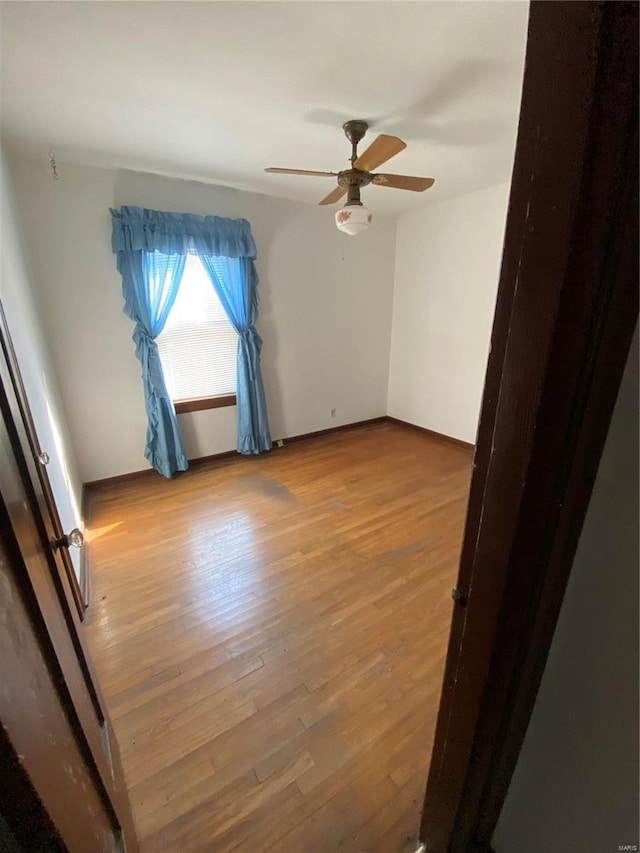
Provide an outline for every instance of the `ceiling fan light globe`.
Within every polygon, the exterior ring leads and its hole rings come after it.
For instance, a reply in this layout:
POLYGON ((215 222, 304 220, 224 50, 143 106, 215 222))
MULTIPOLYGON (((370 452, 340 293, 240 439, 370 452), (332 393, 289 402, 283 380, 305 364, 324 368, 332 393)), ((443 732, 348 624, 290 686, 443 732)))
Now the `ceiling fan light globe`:
POLYGON ((336 212, 335 217, 336 225, 338 229, 351 236, 355 236, 365 230, 371 225, 372 219, 372 214, 365 206, 361 205, 347 205, 336 212))

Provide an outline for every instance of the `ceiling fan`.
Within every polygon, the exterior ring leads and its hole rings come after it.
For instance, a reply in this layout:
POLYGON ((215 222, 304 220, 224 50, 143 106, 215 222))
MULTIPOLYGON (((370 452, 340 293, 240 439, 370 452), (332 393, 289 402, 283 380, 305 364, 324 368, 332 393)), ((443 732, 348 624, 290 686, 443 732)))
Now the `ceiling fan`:
POLYGON ((336 213, 336 226, 347 234, 354 235, 365 229, 371 224, 372 214, 362 203, 360 197, 360 188, 369 184, 419 192, 425 191, 434 184, 435 179, 383 173, 372 174, 372 171, 407 147, 406 143, 397 137, 382 134, 377 137, 362 155, 358 155, 356 148, 368 129, 368 124, 361 120, 351 120, 344 123, 343 127, 345 134, 352 145, 351 168, 339 172, 315 171, 270 167, 264 170, 269 173, 289 174, 328 177, 336 177, 338 186, 318 203, 322 205, 329 205, 339 201, 346 193, 347 199, 345 206, 336 213))

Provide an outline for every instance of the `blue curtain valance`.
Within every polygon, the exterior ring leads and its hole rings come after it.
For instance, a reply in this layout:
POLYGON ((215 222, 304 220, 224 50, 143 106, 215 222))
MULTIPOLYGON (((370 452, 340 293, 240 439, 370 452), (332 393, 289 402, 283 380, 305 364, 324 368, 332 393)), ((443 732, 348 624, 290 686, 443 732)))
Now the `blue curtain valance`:
POLYGON ((112 247, 114 253, 142 250, 149 252, 157 251, 164 254, 185 255, 190 251, 201 255, 256 259, 257 253, 249 222, 244 219, 230 219, 222 217, 159 211, 131 206, 124 206, 117 210, 111 209, 112 221, 112 247))

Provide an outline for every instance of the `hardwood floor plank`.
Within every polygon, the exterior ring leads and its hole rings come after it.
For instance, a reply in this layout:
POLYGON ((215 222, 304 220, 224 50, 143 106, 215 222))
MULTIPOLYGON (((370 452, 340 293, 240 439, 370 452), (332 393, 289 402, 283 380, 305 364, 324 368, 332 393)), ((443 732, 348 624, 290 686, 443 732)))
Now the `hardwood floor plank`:
POLYGON ((87 495, 94 603, 84 624, 117 735, 143 853, 171 853, 281 850, 287 853, 400 851, 419 822, 419 801, 426 779, 451 614, 450 591, 456 576, 472 461, 469 450, 393 424, 379 423, 294 444, 262 457, 215 460, 170 481, 152 478, 108 485, 87 495))
MULTIPOLYGON (((283 807, 278 814, 263 817, 260 826, 263 849, 282 849, 279 845, 283 837, 297 827, 307 822, 323 805, 336 796, 340 797, 345 785, 345 780, 352 782, 363 780, 365 785, 384 777, 387 764, 391 761, 398 752, 403 750, 420 735, 423 718, 419 710, 403 719, 401 728, 398 732, 390 731, 397 734, 398 738, 388 737, 381 741, 376 752, 367 751, 354 757, 343 766, 341 774, 328 777, 321 785, 314 789, 313 796, 304 798, 294 808, 283 807)), ((239 827, 240 833, 244 827, 239 827)))
POLYGON ((426 783, 426 779, 421 771, 411 777, 403 787, 378 810, 367 822, 362 824, 352 835, 346 838, 338 845, 338 849, 352 853, 390 853, 395 850, 400 852, 404 838, 390 838, 389 833, 397 823, 397 815, 416 807, 416 815, 419 819, 419 808, 423 799, 426 783))

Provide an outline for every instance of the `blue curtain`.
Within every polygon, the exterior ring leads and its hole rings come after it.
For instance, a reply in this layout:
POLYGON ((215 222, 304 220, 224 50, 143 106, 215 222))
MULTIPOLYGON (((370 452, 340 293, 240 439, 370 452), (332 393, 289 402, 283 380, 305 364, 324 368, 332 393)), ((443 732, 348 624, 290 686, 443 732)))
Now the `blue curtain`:
POLYGON ((118 258, 118 268, 122 276, 126 312, 136 323, 136 352, 142 363, 149 427, 145 454, 153 466, 166 476, 187 467, 173 406, 167 394, 154 338, 161 332, 176 295, 188 252, 195 252, 199 255, 231 323, 238 334, 237 377, 238 453, 252 454, 270 450, 271 444, 260 363, 261 340, 254 325, 258 315, 258 279, 254 263, 257 253, 249 222, 218 217, 165 212, 126 206, 112 211, 112 247, 118 258))
POLYGON ((133 337, 136 347, 136 355, 142 366, 142 377, 148 424, 144 455, 153 467, 166 478, 189 467, 178 427, 174 406, 166 388, 157 345, 155 339, 163 329, 176 296, 186 261, 186 255, 140 250, 117 253, 118 269, 122 277, 125 313, 135 322, 133 337))
POLYGON ((230 322, 238 334, 236 395, 237 399, 238 437, 237 449, 240 454, 257 454, 271 449, 272 443, 269 428, 260 362, 262 341, 254 326, 258 313, 257 275, 253 259, 246 257, 219 257, 209 254, 196 245, 196 249, 230 322))

